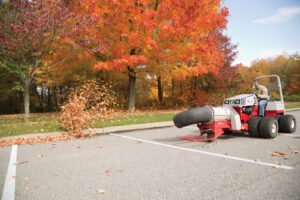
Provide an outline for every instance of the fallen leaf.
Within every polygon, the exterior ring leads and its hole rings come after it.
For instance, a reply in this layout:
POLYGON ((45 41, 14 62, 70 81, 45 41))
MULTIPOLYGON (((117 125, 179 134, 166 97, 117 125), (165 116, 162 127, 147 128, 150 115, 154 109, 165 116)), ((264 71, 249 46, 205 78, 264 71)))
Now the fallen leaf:
POLYGON ((16 165, 25 164, 29 163, 27 162, 29 161, 20 161, 16 163, 16 165))
POLYGON ((297 154, 300 152, 298 150, 294 150, 294 153, 297 154))
POLYGON ((276 151, 272 153, 272 156, 281 157, 287 157, 287 154, 284 152, 278 151, 276 151))
POLYGON ((104 194, 105 192, 106 191, 100 188, 97 189, 97 194, 104 194))
POLYGON ((42 158, 44 156, 42 154, 38 154, 37 156, 38 158, 42 158))
POLYGON ((110 170, 106 170, 105 172, 107 176, 111 176, 112 172, 110 170))

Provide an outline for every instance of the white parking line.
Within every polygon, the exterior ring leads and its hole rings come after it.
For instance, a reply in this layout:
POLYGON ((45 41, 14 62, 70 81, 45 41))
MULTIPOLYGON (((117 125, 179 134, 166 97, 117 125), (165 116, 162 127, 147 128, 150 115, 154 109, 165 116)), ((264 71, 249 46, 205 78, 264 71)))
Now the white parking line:
POLYGON ((9 163, 8 167, 7 174, 5 181, 2 197, 2 200, 14 200, 15 198, 15 187, 16 171, 17 153, 17 145, 13 145, 12 148, 9 163))
POLYGON ((203 154, 218 157, 225 158, 229 159, 236 160, 249 163, 260 165, 277 168, 289 170, 294 169, 293 167, 271 163, 264 162, 248 159, 232 156, 220 154, 204 151, 193 149, 186 148, 182 147, 178 147, 178 146, 161 143, 156 142, 147 140, 140 139, 128 136, 116 134, 108 134, 110 135, 127 139, 132 140, 138 141, 146 143, 153 144, 157 145, 181 150, 186 151, 203 154))

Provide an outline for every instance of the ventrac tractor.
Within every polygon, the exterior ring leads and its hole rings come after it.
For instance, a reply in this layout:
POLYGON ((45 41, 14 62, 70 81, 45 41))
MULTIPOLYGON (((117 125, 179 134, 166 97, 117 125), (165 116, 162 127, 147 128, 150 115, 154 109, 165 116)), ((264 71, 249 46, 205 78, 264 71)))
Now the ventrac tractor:
POLYGON ((255 94, 242 94, 224 100, 222 107, 213 107, 209 106, 192 108, 175 115, 173 121, 176 127, 181 128, 189 125, 196 124, 200 131, 200 135, 185 136, 180 139, 196 142, 205 141, 212 141, 214 140, 223 134, 230 133, 235 133, 248 132, 249 136, 253 137, 272 138, 277 137, 278 132, 287 133, 293 133, 296 129, 296 120, 294 116, 286 114, 284 104, 281 83, 278 75, 259 76, 254 80, 273 80, 273 83, 268 88, 270 98, 267 102, 264 117, 259 116, 259 108, 258 104, 259 100, 255 94), (272 98, 272 92, 276 92, 277 96, 276 98, 272 98))

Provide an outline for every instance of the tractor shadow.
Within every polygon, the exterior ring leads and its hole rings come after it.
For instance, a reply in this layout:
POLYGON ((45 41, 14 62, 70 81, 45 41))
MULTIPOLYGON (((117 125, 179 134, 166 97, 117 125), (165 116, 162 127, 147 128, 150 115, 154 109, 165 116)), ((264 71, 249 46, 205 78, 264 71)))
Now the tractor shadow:
POLYGON ((181 140, 179 136, 175 136, 177 137, 162 138, 158 139, 154 139, 154 141, 159 142, 165 143, 165 142, 169 143, 169 142, 173 144, 173 145, 177 145, 178 143, 178 145, 183 144, 188 142, 190 141, 182 140, 181 140))
POLYGON ((217 139, 224 140, 235 138, 252 138, 247 134, 249 133, 243 132, 239 133, 230 133, 224 134, 217 138, 217 139))
MULTIPOLYGON (((188 133, 185 135, 178 136, 166 138, 154 139, 154 141, 159 142, 168 143, 172 143, 174 145, 178 145, 188 143, 197 143, 199 142, 194 142, 187 140, 183 140, 179 138, 183 136, 196 135, 194 136, 198 135, 199 131, 195 131, 192 133, 188 133)), ((233 133, 229 134, 224 134, 217 138, 215 141, 219 140, 224 140, 238 138, 238 137, 251 138, 247 133, 233 133)), ((211 142, 200 142, 200 144, 210 144, 211 142)), ((205 135, 204 136, 205 138, 205 135)))

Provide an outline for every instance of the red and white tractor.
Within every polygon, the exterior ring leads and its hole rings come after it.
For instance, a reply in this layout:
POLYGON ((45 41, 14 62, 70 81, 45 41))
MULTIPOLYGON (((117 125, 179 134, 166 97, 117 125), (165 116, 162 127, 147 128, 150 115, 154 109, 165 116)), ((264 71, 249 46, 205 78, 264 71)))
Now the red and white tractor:
POLYGON ((268 87, 268 91, 277 92, 277 98, 268 100, 265 110, 265 116, 260 118, 259 114, 258 97, 254 94, 242 94, 224 100, 223 106, 217 107, 206 106, 204 107, 196 107, 182 112, 174 116, 173 121, 176 127, 181 128, 196 123, 200 131, 200 135, 185 136, 180 139, 196 142, 205 141, 212 141, 214 140, 223 134, 228 133, 233 133, 248 132, 251 137, 273 138, 277 137, 278 132, 287 133, 293 133, 296 129, 296 120, 294 116, 285 114, 285 110, 281 84, 280 77, 277 75, 258 76, 255 80, 261 81, 266 79, 276 81, 272 85, 268 87))

